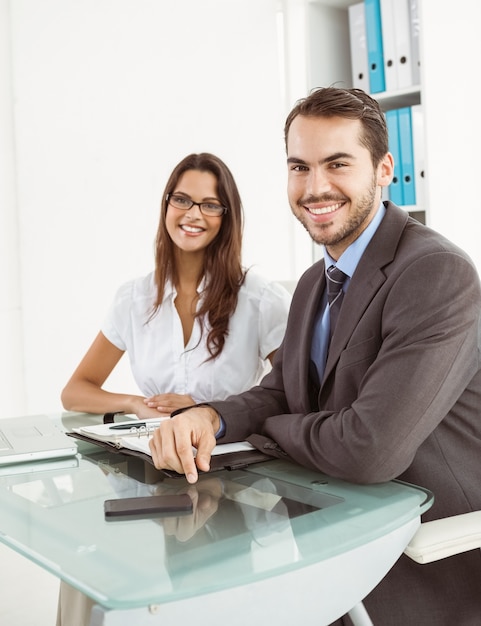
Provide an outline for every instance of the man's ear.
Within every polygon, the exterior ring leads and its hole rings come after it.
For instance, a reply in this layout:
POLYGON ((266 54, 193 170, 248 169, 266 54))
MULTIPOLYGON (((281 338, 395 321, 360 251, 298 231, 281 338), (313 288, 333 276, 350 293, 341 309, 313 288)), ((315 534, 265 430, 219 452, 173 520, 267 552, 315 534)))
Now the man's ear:
POLYGON ((388 152, 383 158, 379 164, 377 170, 377 184, 382 187, 386 187, 392 182, 394 171, 394 160, 392 154, 388 152))

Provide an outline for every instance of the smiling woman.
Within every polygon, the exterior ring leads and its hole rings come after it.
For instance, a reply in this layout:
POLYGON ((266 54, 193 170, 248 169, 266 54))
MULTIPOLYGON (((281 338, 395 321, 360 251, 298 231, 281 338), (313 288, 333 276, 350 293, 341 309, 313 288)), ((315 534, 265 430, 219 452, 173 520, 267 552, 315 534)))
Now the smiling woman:
MULTIPOLYGON (((294 279, 291 219, 285 197, 282 127, 285 113, 280 82, 277 16, 278 0, 209 0, 208 9, 203 1, 187 0, 178 3, 125 0, 121 2, 80 3, 76 0, 47 0, 41 7, 36 0, 0 1, 0 126, 1 130, 0 167, 2 209, 0 213, 0 275, 3 288, 0 292, 2 401, 5 416, 61 409, 58 392, 89 344, 100 314, 113 298, 113 285, 149 272, 160 194, 174 164, 191 152, 211 151, 228 162, 241 186, 245 217, 242 257, 247 267, 255 264, 261 273, 274 279, 294 279), (254 144, 270 184, 260 183, 260 168, 253 169, 252 150, 254 144), (274 223, 276 239, 262 236, 274 223), (42 377, 48 357, 49 384, 42 377)), ((127 364, 120 364, 107 385, 136 392, 137 388, 127 364)))
MULTIPOLYGON (((283 338, 291 296, 281 285, 245 269, 241 263, 243 213, 240 195, 232 173, 223 161, 209 153, 187 155, 175 168, 168 179, 162 198, 155 250, 155 270, 146 276, 129 281, 120 287, 106 319, 94 341, 62 392, 62 403, 66 409, 90 413, 125 412, 145 419, 171 414, 174 410, 205 401, 221 399, 250 388, 260 381, 283 338), (109 392, 102 386, 125 352, 129 355, 133 375, 143 395, 109 392)), ((66 585, 61 585, 58 624, 64 626, 87 622, 91 601, 66 585)))
POLYGON ((99 333, 62 392, 62 405, 69 410, 99 413, 122 411, 135 414, 140 418, 157 417, 198 402, 221 399, 249 388, 259 381, 283 338, 291 295, 281 285, 245 269, 241 264, 243 212, 240 194, 231 171, 221 159, 211 153, 189 154, 172 171, 163 192, 155 248, 155 270, 146 276, 131 280, 121 286, 99 333), (125 352, 129 355, 133 375, 143 395, 109 392, 102 387, 125 352))

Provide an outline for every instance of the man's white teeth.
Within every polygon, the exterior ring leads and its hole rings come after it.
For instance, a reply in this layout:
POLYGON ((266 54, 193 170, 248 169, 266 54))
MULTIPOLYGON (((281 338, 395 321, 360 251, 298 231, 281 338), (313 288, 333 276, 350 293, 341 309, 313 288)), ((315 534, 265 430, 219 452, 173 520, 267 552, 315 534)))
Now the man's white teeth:
POLYGON ((316 208, 310 207, 309 210, 312 213, 316 215, 320 215, 327 214, 333 212, 337 210, 341 207, 343 203, 339 203, 325 207, 320 208, 316 208))
POLYGON ((187 225, 183 224, 185 225, 181 225, 181 228, 186 231, 189 232, 196 233, 201 232, 204 230, 202 228, 198 227, 191 226, 187 225))

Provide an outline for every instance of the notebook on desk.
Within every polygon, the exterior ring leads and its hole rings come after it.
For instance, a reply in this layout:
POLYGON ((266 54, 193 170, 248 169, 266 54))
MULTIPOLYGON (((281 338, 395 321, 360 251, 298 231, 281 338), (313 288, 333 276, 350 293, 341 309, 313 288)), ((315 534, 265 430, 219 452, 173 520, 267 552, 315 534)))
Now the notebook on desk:
MULTIPOLYGON (((151 419, 146 422, 131 420, 111 424, 111 423, 73 428, 67 435, 95 444, 111 451, 138 457, 154 466, 149 444, 149 439, 161 420, 151 419)), ((268 460, 272 458, 246 441, 217 445, 212 452, 210 467, 210 472, 225 469, 232 470, 242 468, 252 464, 268 460)), ((159 471, 168 476, 180 476, 171 470, 164 469, 159 471)))
POLYGON ((74 456, 77 452, 77 447, 74 441, 70 438, 46 415, 31 416, 0 419, 0 466, 39 460, 74 456))

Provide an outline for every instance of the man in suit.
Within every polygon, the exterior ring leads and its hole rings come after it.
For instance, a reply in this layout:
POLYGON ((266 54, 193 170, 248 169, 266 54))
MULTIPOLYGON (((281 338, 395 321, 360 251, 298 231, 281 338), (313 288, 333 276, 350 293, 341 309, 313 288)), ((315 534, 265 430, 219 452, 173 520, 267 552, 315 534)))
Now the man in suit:
MULTIPOLYGON (((206 470, 217 437, 222 442, 241 440, 256 432, 259 442, 268 441, 271 453, 351 482, 376 483, 397 478, 429 488, 435 495, 434 505, 425 515, 425 520, 481 509, 481 396, 480 335, 481 289, 476 269, 466 254, 444 237, 409 217, 405 211, 381 199, 383 189, 392 181, 393 170, 385 119, 376 101, 358 89, 320 88, 296 105, 287 118, 285 129, 288 170, 288 193, 291 209, 315 242, 323 246, 324 257, 303 274, 294 293, 285 337, 270 372, 257 387, 225 401, 192 408, 166 421, 153 437, 152 451, 155 464, 184 472, 191 483, 197 479, 197 469, 206 470), (326 270, 333 264, 345 274, 337 323, 329 344, 329 309, 326 292, 326 270), (191 443, 199 449, 195 462, 192 456, 191 443)), ((435 563, 420 566, 403 556, 364 602, 375 625, 383 626, 453 626, 478 626, 481 622, 481 552, 476 550, 435 563)), ((453 200, 453 220, 461 197, 453 200)), ((348 617, 338 623, 350 624, 348 617)))

